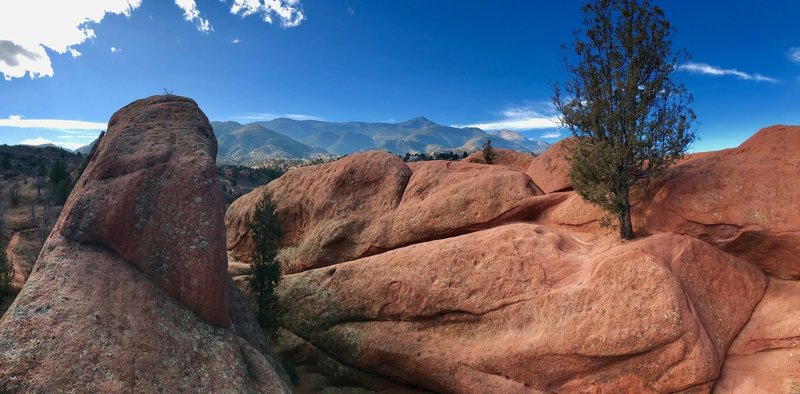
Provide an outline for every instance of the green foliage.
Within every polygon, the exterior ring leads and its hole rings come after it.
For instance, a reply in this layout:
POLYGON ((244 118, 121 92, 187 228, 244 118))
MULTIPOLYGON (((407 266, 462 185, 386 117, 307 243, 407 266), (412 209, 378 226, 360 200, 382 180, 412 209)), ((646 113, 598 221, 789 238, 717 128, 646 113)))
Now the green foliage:
POLYGON ((5 242, 0 242, 0 303, 7 297, 12 294, 11 281, 13 275, 13 271, 8 262, 6 252, 6 246, 7 246, 5 242))
POLYGON ((8 154, 4 154, 1 160, 0 161, 0 166, 2 166, 2 168, 7 170, 12 168, 12 164, 10 158, 8 154))
POLYGON ((494 161, 496 157, 496 153, 493 148, 491 144, 491 139, 487 139, 487 140, 483 146, 482 150, 483 156, 484 161, 488 164, 493 164, 494 161))
POLYGON ((692 97, 683 85, 671 81, 671 75, 679 63, 679 56, 672 53, 670 35, 672 30, 661 9, 642 0, 591 0, 583 7, 585 32, 576 35, 573 57, 564 59, 569 80, 562 86, 556 85, 553 103, 561 113, 562 124, 570 130, 575 137, 569 147, 573 188, 583 197, 618 218, 621 238, 628 239, 634 238, 630 215, 630 189, 636 185, 645 186, 666 168, 680 158, 694 139, 695 114, 689 107, 692 97))
POLYGON ((423 152, 417 153, 412 154, 407 152, 402 158, 404 162, 411 162, 424 161, 437 160, 456 161, 460 160, 460 156, 452 151, 448 151, 446 152, 436 152, 432 154, 428 154, 423 152))
POLYGON ((57 205, 63 205, 66 201, 72 189, 72 181, 65 161, 61 160, 57 160, 53 165, 48 175, 48 187, 52 190, 54 201, 57 205))
POLYGON ((250 231, 254 244, 248 285, 255 301, 256 316, 262 328, 269 332, 273 332, 277 327, 274 291, 280 280, 280 262, 276 259, 280 240, 283 234, 271 195, 265 192, 260 201, 257 203, 253 218, 250 224, 250 231))

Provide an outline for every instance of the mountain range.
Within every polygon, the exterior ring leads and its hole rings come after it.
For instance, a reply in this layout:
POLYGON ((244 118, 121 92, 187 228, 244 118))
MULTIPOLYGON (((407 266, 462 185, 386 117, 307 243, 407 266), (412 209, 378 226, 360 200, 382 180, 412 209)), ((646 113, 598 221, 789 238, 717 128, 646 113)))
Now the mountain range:
POLYGON ((397 154, 412 153, 433 153, 442 151, 471 152, 479 149, 491 138, 493 147, 540 154, 550 145, 546 142, 528 139, 515 132, 506 130, 491 135, 478 128, 459 128, 440 125, 420 116, 401 123, 335 122, 281 118, 243 125, 236 122, 211 122, 219 143, 218 161, 228 163, 247 164, 273 158, 306 158, 325 154, 342 155, 373 149, 389 151, 397 154))
MULTIPOLYGON (((431 153, 452 151, 458 153, 478 151, 490 139, 494 148, 507 149, 538 154, 544 152, 551 145, 545 141, 529 139, 512 130, 502 130, 492 133, 487 133, 478 128, 469 127, 461 128, 439 125, 423 117, 417 117, 401 123, 375 122, 332 122, 283 118, 246 124, 230 121, 211 121, 218 143, 217 160, 222 164, 236 164, 249 165, 272 159, 304 159, 330 155, 346 155, 365 150, 385 150, 396 154, 415 153, 431 153)), ((94 142, 75 151, 89 153, 94 142)))

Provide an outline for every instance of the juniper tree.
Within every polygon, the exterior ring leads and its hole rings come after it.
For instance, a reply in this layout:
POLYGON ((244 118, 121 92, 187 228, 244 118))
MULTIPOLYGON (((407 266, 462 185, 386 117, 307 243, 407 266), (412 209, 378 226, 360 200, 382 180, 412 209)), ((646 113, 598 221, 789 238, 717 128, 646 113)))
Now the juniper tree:
POLYGON ((487 140, 484 144, 482 150, 483 158, 487 165, 488 164, 493 164, 496 154, 491 144, 491 139, 487 139, 487 140))
POLYGON ((631 187, 644 185, 681 157, 695 138, 694 132, 695 114, 689 106, 693 99, 684 86, 672 80, 672 75, 685 52, 672 53, 670 35, 673 30, 661 9, 647 1, 633 0, 591 0, 583 7, 585 31, 576 33, 572 57, 563 57, 568 78, 562 85, 556 84, 553 102, 561 114, 562 125, 570 130, 574 137, 570 146, 570 175, 575 191, 619 220, 620 238, 631 239, 635 237, 631 222, 631 187))
POLYGON ((277 259, 277 254, 280 240, 283 234, 279 219, 276 213, 274 204, 269 193, 265 192, 255 208, 253 219, 250 224, 250 231, 254 244, 254 248, 251 258, 251 268, 248 283, 249 288, 255 300, 256 317, 263 328, 269 331, 274 330, 276 323, 274 316, 275 312, 274 302, 274 290, 280 280, 280 265, 277 259))

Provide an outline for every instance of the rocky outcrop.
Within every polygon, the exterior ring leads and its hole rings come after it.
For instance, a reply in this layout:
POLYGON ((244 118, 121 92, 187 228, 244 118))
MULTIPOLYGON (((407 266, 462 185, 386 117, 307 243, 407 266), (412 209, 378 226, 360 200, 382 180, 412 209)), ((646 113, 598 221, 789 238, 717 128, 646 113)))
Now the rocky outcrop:
POLYGON ((514 224, 463 236, 409 246, 375 256, 284 277, 278 296, 289 307, 283 323, 287 328, 345 364, 373 374, 438 392, 499 392, 599 390, 606 391, 668 392, 703 385, 716 379, 728 346, 762 296, 766 283, 762 273, 749 264, 690 237, 666 234, 606 250, 596 250, 538 225, 514 224))
POLYGON ((752 393, 759 392, 782 393, 792 393, 800 390, 800 308, 800 281, 789 281, 777 279, 770 279, 765 295, 754 311, 749 321, 733 343, 716 387, 719 393, 752 393))
POLYGON ((295 169, 264 187, 259 188, 235 201, 226 213, 227 244, 232 257, 243 262, 249 262, 253 247, 249 226, 256 204, 267 191, 273 198, 284 230, 283 244, 287 247, 284 258, 287 272, 295 272, 375 253, 388 247, 390 240, 388 229, 392 227, 391 213, 399 204, 406 186, 411 176, 411 170, 397 157, 386 152, 373 151, 350 156, 332 163, 295 169))
POLYGON ((80 391, 85 392, 290 392, 284 373, 253 334, 257 327, 238 291, 227 278, 222 205, 214 164, 216 142, 206 117, 192 100, 170 95, 156 96, 134 102, 117 112, 110 120, 108 131, 68 200, 23 289, 0 322, 0 387, 12 392, 80 391))
MULTIPOLYGON (((634 224, 641 239, 624 244, 600 225, 605 214, 571 190, 563 142, 530 162, 524 173, 519 166, 436 161, 409 164, 410 176, 392 190, 397 203, 381 204, 386 187, 375 183, 347 186, 360 191, 353 197, 330 188, 315 189, 312 180, 328 173, 370 171, 369 159, 401 164, 392 155, 375 156, 311 167, 268 185, 281 211, 292 212, 283 225, 304 231, 300 236, 284 239, 283 261, 293 261, 278 291, 286 334, 278 345, 282 354, 300 364, 301 380, 316 388, 329 384, 385 390, 419 389, 440 392, 755 392, 790 392, 797 389, 797 355, 796 282, 800 249, 797 196, 800 162, 800 127, 775 126, 761 131, 737 149, 686 156, 652 183, 649 195, 635 195, 634 224), (329 199, 349 208, 361 204, 366 210, 327 211, 324 221, 307 219, 314 206, 329 199), (371 225, 348 227, 321 245, 309 237, 336 231, 334 224, 354 216, 371 225)), ((246 196, 235 202, 226 216, 228 239, 240 240, 256 197, 246 196)), ((238 262, 232 273, 247 265, 238 262)))
MULTIPOLYGON (((532 154, 505 149, 494 149, 495 156, 492 165, 496 165, 503 166, 516 171, 525 172, 535 158, 532 154)), ((483 152, 479 150, 462 160, 462 162, 486 164, 485 160, 483 156, 483 152)))
POLYGON ((760 130, 738 148, 691 157, 670 169, 663 179, 651 187, 652 194, 634 209, 634 228, 648 234, 671 231, 692 235, 751 262, 775 277, 787 279, 800 279, 800 220, 800 202, 800 127, 774 126, 760 130))
POLYGON ((372 255, 409 244, 476 231, 504 223, 533 218, 545 210, 566 199, 566 195, 544 196, 525 174, 501 166, 441 161, 418 162, 408 166, 395 156, 384 152, 372 151, 351 156, 335 162, 292 170, 282 177, 236 200, 225 214, 228 248, 232 258, 247 263, 253 248, 248 226, 258 200, 268 191, 273 197, 284 231, 282 258, 285 273, 293 273, 372 255))
POLYGON ((572 190, 572 183, 569 177, 569 162, 566 160, 569 154, 568 145, 571 139, 566 139, 556 143, 551 146, 543 153, 532 160, 527 169, 526 173, 540 189, 546 193, 572 190))

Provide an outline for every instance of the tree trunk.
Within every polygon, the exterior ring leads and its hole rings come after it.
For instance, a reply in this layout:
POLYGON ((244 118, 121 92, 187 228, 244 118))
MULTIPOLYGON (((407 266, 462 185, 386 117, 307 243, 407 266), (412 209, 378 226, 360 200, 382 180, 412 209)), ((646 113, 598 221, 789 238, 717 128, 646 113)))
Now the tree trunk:
POLYGON ((622 194, 622 208, 619 214, 619 223, 620 237, 627 240, 634 239, 635 235, 632 228, 631 217, 631 208, 629 198, 629 191, 626 189, 622 194))

